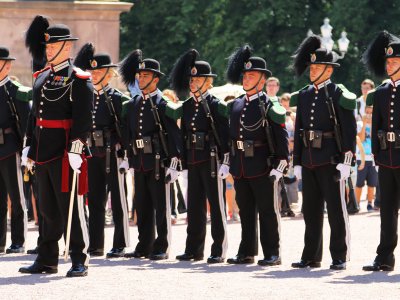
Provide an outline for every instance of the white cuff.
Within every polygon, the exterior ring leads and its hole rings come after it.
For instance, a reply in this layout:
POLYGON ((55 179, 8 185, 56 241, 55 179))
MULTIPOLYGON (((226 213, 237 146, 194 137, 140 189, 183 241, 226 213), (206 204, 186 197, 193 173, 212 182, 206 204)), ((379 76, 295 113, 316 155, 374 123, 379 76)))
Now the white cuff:
POLYGON ((350 166, 351 166, 352 162, 353 154, 351 151, 347 151, 349 152, 346 152, 344 156, 344 160, 343 164, 350 166))
POLYGON ((71 148, 69 152, 72 153, 78 154, 82 154, 83 148, 85 144, 80 140, 78 139, 76 140, 74 140, 71 145, 71 148))
POLYGON ((178 159, 177 157, 173 157, 171 160, 169 168, 173 170, 176 170, 178 165, 179 160, 178 159))
POLYGON ((287 166, 288 165, 286 160, 280 160, 279 164, 276 168, 276 170, 282 173, 284 172, 287 166))
POLYGON ((222 163, 226 165, 229 165, 230 163, 229 156, 229 152, 228 152, 224 154, 223 162, 222 163))

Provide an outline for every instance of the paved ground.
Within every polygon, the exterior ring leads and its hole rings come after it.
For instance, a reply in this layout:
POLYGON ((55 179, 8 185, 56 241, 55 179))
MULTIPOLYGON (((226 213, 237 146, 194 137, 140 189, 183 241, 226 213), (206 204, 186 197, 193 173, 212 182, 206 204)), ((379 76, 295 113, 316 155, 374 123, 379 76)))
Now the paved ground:
MULTIPOLYGON (((347 270, 339 272, 329 270, 330 259, 328 243, 329 227, 325 217, 325 250, 322 268, 311 270, 292 270, 290 264, 300 258, 303 244, 304 223, 301 216, 290 219, 286 218, 282 220, 282 252, 283 266, 263 268, 256 265, 242 266, 233 266, 225 264, 209 266, 203 262, 193 263, 175 261, 173 258, 184 250, 186 227, 183 220, 173 227, 173 240, 170 260, 162 262, 150 262, 146 260, 128 259, 108 260, 98 258, 90 260, 89 276, 85 278, 65 278, 65 274, 70 267, 70 263, 66 263, 60 258, 59 274, 50 275, 23 275, 17 272, 19 267, 30 264, 35 257, 30 255, 0 255, 0 299, 149 299, 318 299, 400 299, 400 267, 389 273, 366 273, 361 270, 362 265, 369 262, 373 259, 379 236, 379 213, 365 213, 366 204, 362 203, 364 211, 357 215, 350 217, 352 240, 351 250, 352 254, 347 270)), ((236 254, 241 232, 239 223, 229 223, 229 244, 228 257, 236 254)), ((35 227, 31 223, 27 244, 29 248, 34 245, 37 235, 35 227)), ((111 248, 112 227, 106 228, 107 248, 111 248)), ((137 240, 137 227, 131 227, 131 236, 134 244, 137 240)), ((208 233, 206 251, 205 255, 209 255, 210 243, 210 234, 208 233)), ((398 249, 395 254, 400 258, 398 249)))

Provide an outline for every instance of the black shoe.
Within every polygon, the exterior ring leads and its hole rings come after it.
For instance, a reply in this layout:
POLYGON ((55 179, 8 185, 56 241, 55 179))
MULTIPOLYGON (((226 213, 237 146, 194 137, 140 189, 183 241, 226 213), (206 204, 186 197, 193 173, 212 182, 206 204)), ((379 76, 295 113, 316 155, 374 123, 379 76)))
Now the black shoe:
POLYGON ((38 253, 38 247, 35 247, 37 248, 27 250, 27 254, 33 255, 37 255, 38 253))
POLYGON ((97 249, 91 248, 88 250, 88 254, 93 257, 105 256, 104 255, 104 249, 100 248, 97 249))
POLYGON ((227 261, 227 263, 232 264, 250 264, 254 263, 254 257, 252 256, 237 255, 233 258, 229 258, 227 261))
POLYGON ((224 262, 224 258, 223 258, 219 256, 212 255, 208 257, 207 262, 209 264, 213 264, 222 263, 224 262))
POLYGON ((149 255, 146 253, 145 253, 135 250, 135 251, 127 253, 124 254, 124 257, 127 258, 148 258, 149 255))
POLYGON ((271 256, 269 257, 268 257, 258 261, 258 265, 263 266, 270 266, 281 265, 281 260, 280 256, 271 256))
POLYGON ((83 277, 88 275, 88 267, 83 265, 84 264, 74 264, 76 265, 72 265, 72 266, 68 272, 67 271, 66 277, 83 277))
POLYGON ((345 270, 346 268, 346 262, 342 260, 340 260, 334 259, 331 264, 330 267, 330 269, 335 270, 345 270))
POLYGON ((106 254, 106 258, 119 258, 124 257, 125 252, 124 248, 113 248, 106 254))
POLYGON ((149 255, 149 259, 152 260, 163 260, 168 259, 168 254, 163 252, 155 252, 157 253, 153 253, 149 255))
POLYGON ((34 274, 40 274, 45 273, 50 274, 54 274, 58 272, 58 267, 56 266, 46 266, 39 263, 35 261, 31 266, 25 267, 21 267, 19 270, 19 272, 23 273, 34 274))
POLYGON ((6 254, 10 254, 23 253, 25 252, 25 248, 24 247, 20 245, 16 245, 12 244, 9 248, 6 249, 6 254))
POLYGON ((184 254, 176 256, 176 259, 182 261, 191 261, 189 260, 198 261, 203 260, 204 256, 202 255, 195 255, 187 253, 184 253, 184 254))
POLYGON ((392 271, 394 270, 394 266, 386 264, 381 263, 377 261, 375 261, 370 265, 363 266, 362 270, 367 271, 392 271))
POLYGON ((320 268, 321 266, 321 262, 311 261, 312 260, 308 261, 302 260, 301 261, 293 263, 291 264, 292 268, 308 268, 306 267, 315 268, 320 268))

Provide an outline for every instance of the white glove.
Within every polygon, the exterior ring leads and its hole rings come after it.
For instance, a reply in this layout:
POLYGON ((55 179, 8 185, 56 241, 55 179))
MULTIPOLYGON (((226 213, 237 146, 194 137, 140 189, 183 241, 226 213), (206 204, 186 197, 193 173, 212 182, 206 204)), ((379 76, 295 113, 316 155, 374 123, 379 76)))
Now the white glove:
POLYGON ((179 172, 179 177, 180 177, 185 180, 189 179, 188 178, 188 170, 186 169, 183 170, 179 172))
POLYGON ((340 163, 339 163, 336 168, 336 169, 340 171, 340 180, 346 180, 350 175, 351 167, 352 166, 340 163))
POLYGON ((275 177, 275 181, 277 181, 283 176, 283 172, 284 172, 288 164, 286 160, 280 160, 278 166, 276 168, 272 169, 269 175, 271 176, 269 177, 273 176, 275 177))
POLYGON ((167 168, 167 171, 165 175, 166 178, 169 174, 171 179, 170 179, 169 183, 173 183, 174 182, 178 179, 179 171, 171 169, 172 168, 167 168))
POLYGON ((122 169, 123 169, 125 173, 129 170, 129 164, 128 159, 124 159, 119 166, 120 171, 122 169))
POLYGON ((25 147, 22 151, 21 162, 21 166, 27 166, 28 160, 28 153, 30 149, 30 146, 25 147))
POLYGON ((129 168, 129 170, 132 176, 134 176, 134 172, 135 174, 134 169, 135 168, 129 168))
POLYGON ((222 164, 219 169, 218 173, 218 177, 221 179, 226 179, 228 177, 229 173, 229 165, 226 164, 222 164))
POLYGON ((379 172, 379 166, 377 165, 375 165, 375 168, 376 172, 379 172))
POLYGON ((273 176, 275 177, 274 181, 278 181, 283 175, 284 174, 276 169, 272 169, 269 175, 270 177, 273 176))
POLYGON ((76 173, 80 174, 82 172, 78 169, 80 168, 82 163, 82 159, 80 154, 72 153, 68 153, 69 163, 71 167, 76 173))
POLYGON ((171 179, 170 178, 169 183, 171 183, 175 182, 178 178, 179 172, 175 169, 177 169, 178 163, 179 162, 177 157, 173 157, 171 160, 170 165, 167 169, 165 176, 166 177, 169 175, 171 179))
POLYGON ((302 178, 302 166, 298 165, 294 166, 294 172, 293 170, 295 177, 299 180, 303 179, 302 178))

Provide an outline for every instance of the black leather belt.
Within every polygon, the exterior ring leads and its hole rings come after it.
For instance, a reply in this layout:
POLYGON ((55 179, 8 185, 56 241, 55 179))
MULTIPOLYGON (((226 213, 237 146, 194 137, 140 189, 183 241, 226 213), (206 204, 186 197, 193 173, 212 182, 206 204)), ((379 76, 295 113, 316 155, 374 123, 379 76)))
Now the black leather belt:
POLYGON ((264 146, 268 143, 267 142, 266 140, 244 140, 246 141, 236 140, 238 141, 234 141, 233 145, 234 144, 238 150, 244 150, 244 145, 246 142, 250 142, 253 146, 254 147, 259 147, 264 146))
POLYGON ((327 132, 323 132, 316 130, 308 130, 304 131, 308 140, 311 141, 316 137, 316 132, 319 132, 322 136, 324 138, 334 138, 335 136, 334 132, 332 131, 327 132))

